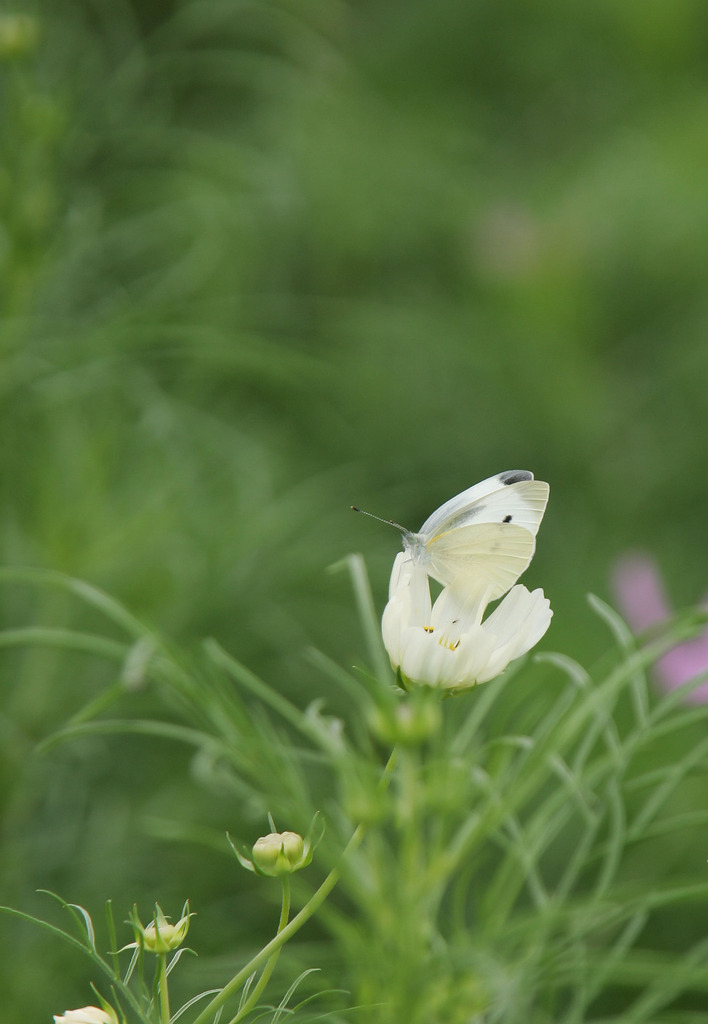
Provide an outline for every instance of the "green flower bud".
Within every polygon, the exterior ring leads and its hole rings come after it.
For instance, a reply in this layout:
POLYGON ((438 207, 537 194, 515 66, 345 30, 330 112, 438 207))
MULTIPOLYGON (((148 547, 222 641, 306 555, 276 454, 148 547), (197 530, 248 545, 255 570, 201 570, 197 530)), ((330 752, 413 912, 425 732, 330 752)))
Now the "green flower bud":
POLYGON ((167 922, 156 926, 155 922, 150 922, 146 927, 143 934, 143 942, 145 950, 155 953, 164 953, 178 948, 186 937, 187 929, 187 922, 185 921, 177 925, 173 925, 167 922))
POLYGON ((162 911, 158 904, 155 905, 155 916, 144 928, 138 919, 136 907, 132 912, 131 919, 139 945, 148 952, 156 954, 164 954, 178 948, 182 943, 187 935, 190 917, 188 901, 183 907, 183 915, 176 924, 171 924, 162 911))
POLYGON ((310 864, 315 850, 321 839, 324 831, 324 822, 317 811, 304 838, 299 834, 288 831, 281 833, 275 831, 276 825, 269 813, 268 818, 272 832, 258 839, 251 849, 251 858, 248 855, 246 846, 240 851, 227 834, 228 840, 240 864, 245 868, 260 875, 275 877, 287 875, 310 864))
POLYGON ((287 831, 282 833, 271 833, 258 839, 252 848, 252 861, 255 868, 262 874, 272 876, 278 876, 290 873, 305 865, 303 856, 304 846, 303 838, 297 833, 287 831))

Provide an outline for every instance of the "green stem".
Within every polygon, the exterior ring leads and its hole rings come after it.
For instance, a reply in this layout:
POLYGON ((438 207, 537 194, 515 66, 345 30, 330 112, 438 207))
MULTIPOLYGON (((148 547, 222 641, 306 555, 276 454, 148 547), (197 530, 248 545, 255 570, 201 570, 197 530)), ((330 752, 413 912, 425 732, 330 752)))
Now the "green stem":
MULTIPOLYGON (((239 990, 255 970, 263 963, 268 960, 302 927, 324 902, 339 880, 341 872, 338 864, 328 875, 310 899, 294 918, 277 933, 224 987, 209 1003, 196 1018, 192 1024, 208 1024, 217 1010, 224 1005, 229 998, 239 990)), ((353 833, 339 860, 339 865, 359 846, 367 830, 363 824, 359 824, 353 833)), ((397 760, 397 750, 393 749, 380 779, 379 786, 384 789, 389 782, 397 760)))
MULTIPOLYGON (((211 1020, 212 1016, 245 982, 258 967, 275 953, 298 931, 323 903, 340 878, 340 867, 334 867, 310 899, 295 917, 234 976, 195 1019, 194 1024, 206 1024, 211 1020)), ((360 824, 353 833, 342 855, 341 860, 359 846, 365 833, 365 827, 360 824)))
MULTIPOLYGON (((261 977, 246 1001, 228 1024, 235 1024, 243 1018, 257 1002, 270 979, 280 953, 280 947, 268 960, 262 973, 261 977)), ((276 935, 281 933, 287 924, 290 908, 290 878, 285 874, 282 878, 282 902, 280 918, 276 935)))
POLYGON ((170 1012, 166 964, 167 954, 159 954, 159 980, 158 980, 160 1000, 160 1016, 161 1024, 170 1024, 170 1012))

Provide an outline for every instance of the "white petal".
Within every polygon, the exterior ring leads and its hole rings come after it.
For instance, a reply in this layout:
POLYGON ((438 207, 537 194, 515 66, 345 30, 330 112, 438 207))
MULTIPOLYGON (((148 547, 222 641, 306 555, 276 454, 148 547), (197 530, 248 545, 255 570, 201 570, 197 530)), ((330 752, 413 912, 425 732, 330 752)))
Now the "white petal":
POLYGON ((402 655, 400 666, 402 674, 411 681, 422 684, 439 685, 439 679, 444 668, 443 649, 434 638, 433 634, 427 633, 422 627, 413 627, 405 632, 401 642, 402 655))
POLYGON ((421 625, 429 623, 431 603, 428 578, 423 568, 415 564, 407 552, 400 552, 395 558, 391 574, 389 586, 389 600, 402 599, 409 603, 410 609, 411 622, 419 621, 421 625))
POLYGON ((430 619, 430 625, 447 630, 456 639, 480 623, 488 600, 488 587, 481 591, 473 590, 465 593, 456 586, 451 586, 443 589, 433 606, 430 619))
POLYGON ((460 645, 455 653, 458 655, 456 671, 452 682, 446 685, 457 688, 464 688, 476 685, 489 660, 493 655, 495 646, 494 637, 486 632, 482 627, 476 626, 461 637, 460 645))
POLYGON ((524 585, 516 585, 483 623, 483 628, 490 631, 496 636, 498 644, 516 643, 528 633, 538 634, 531 645, 539 640, 548 627, 552 615, 549 602, 540 588, 531 593, 524 585))
POLYGON ((408 586, 413 569, 413 565, 412 561, 406 552, 400 552, 396 557, 393 564, 389 584, 389 599, 392 599, 408 586))
POLYGON ((394 666, 398 666, 401 661, 401 656, 406 634, 410 628, 410 610, 406 602, 400 599, 392 599, 387 605, 382 616, 382 636, 385 647, 394 666))
POLYGON ((524 587, 519 585, 513 589, 483 624, 483 628, 495 636, 496 648, 478 681, 485 682, 500 674, 511 662, 525 653, 538 642, 548 629, 553 614, 549 603, 540 588, 531 593, 524 587))

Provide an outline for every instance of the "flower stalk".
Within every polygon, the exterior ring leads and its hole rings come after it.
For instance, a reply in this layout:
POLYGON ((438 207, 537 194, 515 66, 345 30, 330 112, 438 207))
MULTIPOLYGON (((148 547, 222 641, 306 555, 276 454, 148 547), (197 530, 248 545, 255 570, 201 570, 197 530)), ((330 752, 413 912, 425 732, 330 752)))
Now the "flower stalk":
MULTIPOLYGON (((324 902, 340 878, 340 868, 336 865, 330 872, 310 899, 294 918, 241 969, 210 1002, 192 1024, 206 1024, 211 1021, 213 1014, 234 994, 243 986, 252 973, 256 970, 284 945, 309 919, 324 902)), ((341 856, 341 861, 359 846, 365 834, 364 825, 358 825, 341 856)))
POLYGON ((160 953, 158 956, 158 985, 160 1005, 160 1018, 161 1024, 170 1024, 170 1010, 167 971, 167 953, 160 953))
MULTIPOLYGON (((198 1015, 192 1024, 210 1024, 214 1014, 244 985, 253 972, 280 950, 285 943, 312 917, 327 898, 336 885, 341 875, 341 865, 360 845, 366 833, 366 826, 360 823, 353 832, 337 863, 302 909, 235 975, 198 1015)), ((379 782, 379 788, 384 789, 388 786, 397 761, 397 750, 394 749, 388 759, 379 782)))
MULTIPOLYGON (((238 1012, 228 1024, 236 1024, 243 1019, 256 1003, 267 985, 280 955, 281 947, 278 947, 266 963, 260 978, 245 1002, 238 1012)), ((290 877, 286 874, 281 876, 282 894, 281 912, 276 936, 280 934, 287 925, 290 909, 290 877)))

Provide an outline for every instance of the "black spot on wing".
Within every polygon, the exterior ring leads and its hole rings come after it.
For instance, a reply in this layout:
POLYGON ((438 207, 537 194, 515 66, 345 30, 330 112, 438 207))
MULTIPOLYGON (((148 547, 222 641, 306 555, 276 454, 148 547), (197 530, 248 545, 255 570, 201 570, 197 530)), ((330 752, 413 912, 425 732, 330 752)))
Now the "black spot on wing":
POLYGON ((506 471, 500 474, 498 478, 502 484, 507 485, 534 479, 532 472, 520 470, 514 470, 512 471, 506 471))
POLYGON ((510 514, 506 516, 505 516, 503 520, 503 523, 510 523, 512 520, 512 515, 510 514))

